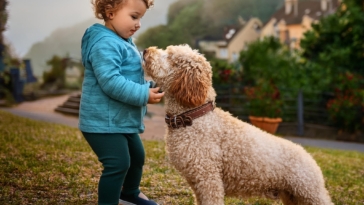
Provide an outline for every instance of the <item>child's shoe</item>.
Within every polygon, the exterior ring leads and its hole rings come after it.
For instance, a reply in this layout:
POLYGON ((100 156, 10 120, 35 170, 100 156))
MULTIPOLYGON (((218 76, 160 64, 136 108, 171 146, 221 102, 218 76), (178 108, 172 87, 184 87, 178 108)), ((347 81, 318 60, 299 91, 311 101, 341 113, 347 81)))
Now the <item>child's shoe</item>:
POLYGON ((119 204, 124 205, 158 205, 157 203, 151 200, 146 200, 138 196, 139 197, 137 197, 130 195, 126 195, 122 194, 120 195, 119 204))

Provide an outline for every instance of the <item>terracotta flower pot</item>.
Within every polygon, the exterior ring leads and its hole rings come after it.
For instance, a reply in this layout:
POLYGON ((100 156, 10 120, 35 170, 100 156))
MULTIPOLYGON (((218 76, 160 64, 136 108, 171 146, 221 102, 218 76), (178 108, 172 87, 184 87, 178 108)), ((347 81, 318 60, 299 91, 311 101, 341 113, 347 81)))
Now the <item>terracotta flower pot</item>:
POLYGON ((249 119, 252 124, 257 127, 263 130, 272 134, 275 134, 277 130, 279 125, 282 120, 281 118, 273 118, 261 117, 249 116, 249 119))

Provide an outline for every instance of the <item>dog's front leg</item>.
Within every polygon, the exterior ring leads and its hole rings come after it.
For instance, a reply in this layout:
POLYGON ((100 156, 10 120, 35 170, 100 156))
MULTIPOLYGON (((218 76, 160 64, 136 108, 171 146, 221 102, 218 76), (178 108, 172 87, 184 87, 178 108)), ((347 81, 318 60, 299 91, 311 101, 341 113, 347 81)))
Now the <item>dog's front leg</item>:
POLYGON ((224 198, 225 194, 221 174, 218 170, 213 168, 207 170, 202 167, 194 166, 194 172, 189 174, 186 177, 187 181, 191 187, 194 193, 195 197, 195 201, 197 205, 224 205, 224 198))
POLYGON ((167 141, 167 145, 170 161, 186 180, 188 182, 194 193, 195 199, 197 205, 223 205, 225 193, 222 175, 223 165, 222 156, 222 152, 220 148, 216 143, 212 143, 207 140, 198 141, 204 138, 201 137, 190 141, 185 138, 181 138, 185 141, 179 141, 177 144, 174 140, 167 141))

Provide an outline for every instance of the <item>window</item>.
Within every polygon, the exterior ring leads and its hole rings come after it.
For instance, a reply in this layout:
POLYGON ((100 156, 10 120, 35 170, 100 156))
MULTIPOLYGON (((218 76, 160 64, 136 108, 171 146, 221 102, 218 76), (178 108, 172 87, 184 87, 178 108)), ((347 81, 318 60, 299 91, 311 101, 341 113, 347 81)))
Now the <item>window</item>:
POLYGON ((254 28, 256 32, 259 33, 261 32, 261 26, 256 23, 253 25, 253 30, 254 28))
POLYGON ((232 62, 236 62, 237 61, 239 56, 238 53, 234 52, 233 51, 232 58, 232 62))
POLYGON ((227 48, 220 48, 220 58, 224 58, 224 59, 228 58, 228 53, 227 48))

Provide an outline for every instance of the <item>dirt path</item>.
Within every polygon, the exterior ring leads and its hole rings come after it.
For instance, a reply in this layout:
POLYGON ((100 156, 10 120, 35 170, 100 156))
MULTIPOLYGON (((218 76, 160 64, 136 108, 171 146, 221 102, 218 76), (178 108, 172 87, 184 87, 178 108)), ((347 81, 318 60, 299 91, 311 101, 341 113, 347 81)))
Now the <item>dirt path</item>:
MULTIPOLYGON (((28 113, 28 118, 32 118, 44 120, 49 119, 50 122, 59 123, 67 125, 74 127, 78 127, 78 116, 67 115, 54 111, 54 110, 58 105, 62 105, 68 98, 71 95, 63 95, 59 96, 53 97, 39 99, 39 100, 20 103, 20 104, 10 109, 5 109, 9 111, 12 110, 14 114, 23 115, 21 114, 28 113)), ((146 116, 144 120, 145 126, 146 127, 145 132, 141 135, 142 139, 149 140, 163 140, 165 131, 164 112, 164 107, 160 104, 152 105, 148 104, 148 112, 150 115, 146 116)))

